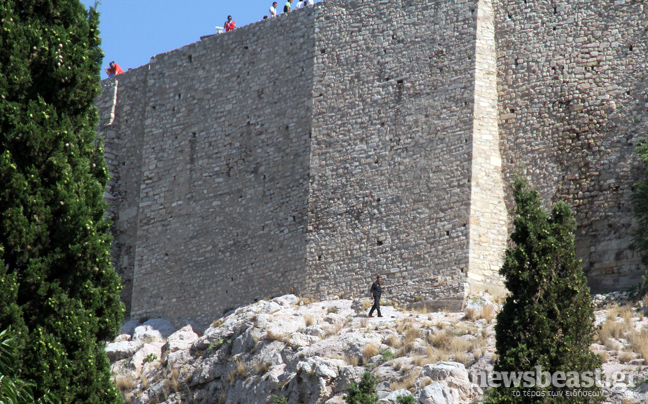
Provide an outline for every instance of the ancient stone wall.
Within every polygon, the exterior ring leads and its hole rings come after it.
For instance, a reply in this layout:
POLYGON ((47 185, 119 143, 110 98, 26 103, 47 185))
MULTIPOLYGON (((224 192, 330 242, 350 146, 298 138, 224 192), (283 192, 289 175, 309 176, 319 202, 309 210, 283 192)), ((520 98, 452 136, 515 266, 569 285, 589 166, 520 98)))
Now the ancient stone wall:
POLYGON ((638 259, 628 247, 631 238, 632 212, 629 202, 629 195, 637 178, 638 159, 631 155, 637 140, 645 138, 648 128, 647 88, 648 84, 648 39, 645 4, 639 1, 604 1, 600 0, 556 1, 498 1, 496 16, 496 34, 498 54, 499 124, 505 176, 509 179, 517 171, 531 178, 532 185, 539 188, 546 201, 566 200, 575 210, 578 226, 576 246, 594 292, 624 288, 636 283, 644 269, 639 267, 638 259))
POLYGON ((126 304, 126 312, 130 314, 137 239, 138 213, 142 167, 142 144, 144 137, 144 116, 146 105, 145 99, 148 65, 131 71, 126 74, 102 82, 102 94, 97 103, 101 118, 97 133, 104 139, 105 155, 111 177, 106 194, 108 205, 108 214, 113 221, 112 232, 114 239, 111 250, 114 266, 122 281, 121 299, 126 304))
POLYGON ((326 14, 317 20, 316 51, 309 212, 307 288, 325 296, 366 294, 375 274, 382 274, 392 297, 403 299, 462 299, 468 266, 468 244, 474 67, 477 2, 417 1, 326 1, 326 14))
POLYGON ((503 287, 497 271, 501 265, 510 223, 511 199, 508 184, 515 171, 527 175, 547 201, 566 200, 574 207, 580 225, 575 240, 595 291, 629 286, 641 275, 638 259, 627 249, 632 222, 628 197, 640 166, 631 154, 636 140, 645 135, 647 127, 646 12, 640 2, 576 1, 572 2, 467 0, 448 1, 424 0, 329 0, 309 8, 260 22, 153 57, 150 64, 105 81, 98 104, 102 119, 99 129, 106 142, 106 155, 112 177, 107 195, 114 224, 113 258, 126 286, 123 295, 133 318, 165 316, 180 325, 188 320, 208 323, 227 309, 259 298, 291 292, 319 297, 366 295, 375 274, 382 274, 393 298, 402 301, 428 300, 458 309, 468 291, 503 287))

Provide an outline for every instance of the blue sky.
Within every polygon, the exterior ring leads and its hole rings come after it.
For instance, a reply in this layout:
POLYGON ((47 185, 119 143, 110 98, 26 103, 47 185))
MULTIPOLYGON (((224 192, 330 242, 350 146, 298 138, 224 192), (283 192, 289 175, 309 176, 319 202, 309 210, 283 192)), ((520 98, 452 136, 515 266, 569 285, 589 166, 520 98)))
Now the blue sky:
MULTIPOLYGON (((112 59, 125 70, 147 64, 152 56, 172 50, 200 40, 201 36, 217 33, 214 27, 223 25, 228 15, 232 15, 238 27, 261 20, 272 4, 272 0, 236 0, 232 1, 212 0, 103 0, 98 7, 100 14, 100 27, 105 68, 112 59)), ((94 4, 95 0, 81 0, 86 7, 94 4)), ((280 12, 285 1, 278 1, 280 12)), ((102 69, 102 79, 107 76, 102 69)))

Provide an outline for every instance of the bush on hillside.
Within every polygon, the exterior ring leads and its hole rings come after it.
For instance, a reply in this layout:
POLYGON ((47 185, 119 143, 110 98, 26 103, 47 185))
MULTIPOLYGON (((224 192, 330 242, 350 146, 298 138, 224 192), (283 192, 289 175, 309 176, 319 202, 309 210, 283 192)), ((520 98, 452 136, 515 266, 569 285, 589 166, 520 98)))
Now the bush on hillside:
MULTIPOLYGON (((516 205, 516 215, 511 239, 513 246, 506 251, 506 258, 500 272, 504 276, 506 286, 510 293, 497 319, 496 332, 496 348, 499 355, 494 370, 498 372, 535 372, 537 366, 550 374, 565 372, 574 382, 574 371, 582 380, 583 372, 593 371, 600 366, 600 358, 589 350, 595 334, 593 306, 590 299, 589 290, 579 260, 575 257, 573 233, 576 227, 576 222, 568 205, 562 202, 556 203, 549 214, 543 207, 537 192, 529 189, 525 180, 517 178, 513 186, 513 194, 516 205)), ((486 403, 527 403, 540 402, 563 403, 581 403, 597 401, 591 397, 567 397, 565 392, 574 390, 574 387, 541 386, 541 381, 533 388, 522 385, 509 387, 501 386, 490 390, 486 403), (554 398, 553 393, 563 395, 554 398)), ((596 386, 582 387, 576 388, 587 394, 599 394, 596 386)))
POLYGON ((365 372, 359 384, 351 383, 348 395, 344 395, 344 400, 349 404, 377 404, 379 399, 377 395, 376 383, 379 377, 373 375, 369 372, 365 372))
MULTIPOLYGON (((648 140, 643 140, 638 146, 635 152, 642 160, 644 164, 643 175, 645 179, 636 185, 635 190, 631 196, 631 201, 633 206, 634 216, 638 225, 633 237, 633 241, 630 247, 640 252, 642 263, 648 267, 648 169, 648 140)), ((643 276, 642 282, 634 288, 632 295, 639 298, 645 295, 648 291, 648 271, 643 276)))

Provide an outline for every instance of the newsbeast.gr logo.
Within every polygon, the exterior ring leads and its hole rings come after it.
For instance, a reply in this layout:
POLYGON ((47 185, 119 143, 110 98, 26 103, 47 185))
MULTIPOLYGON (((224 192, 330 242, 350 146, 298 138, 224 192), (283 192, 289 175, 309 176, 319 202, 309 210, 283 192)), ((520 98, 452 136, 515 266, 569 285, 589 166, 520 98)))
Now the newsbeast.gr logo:
POLYGON ((595 386, 609 388, 619 391, 625 390, 630 386, 634 386, 639 376, 638 372, 628 371, 617 371, 606 375, 600 368, 593 371, 577 372, 573 371, 569 372, 560 371, 554 372, 543 371, 541 366, 536 366, 534 371, 517 372, 491 371, 472 371, 472 381, 483 389, 496 387, 531 388, 539 388, 544 389, 550 386, 563 390, 551 392, 534 391, 530 393, 573 393, 573 395, 590 395, 596 392, 577 389, 590 389, 595 386), (575 389, 570 391, 564 389, 575 389))

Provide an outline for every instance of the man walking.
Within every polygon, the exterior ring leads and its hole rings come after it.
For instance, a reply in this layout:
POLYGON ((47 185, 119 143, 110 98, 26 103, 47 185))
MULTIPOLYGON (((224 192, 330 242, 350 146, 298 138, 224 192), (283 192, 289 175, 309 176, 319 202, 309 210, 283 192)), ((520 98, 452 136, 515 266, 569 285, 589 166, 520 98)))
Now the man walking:
POLYGON ((382 279, 379 274, 376 281, 372 284, 370 292, 371 296, 374 301, 373 305, 367 317, 372 317, 373 311, 377 309, 378 317, 383 317, 381 313, 380 306, 380 299, 382 291, 381 283, 382 279))

